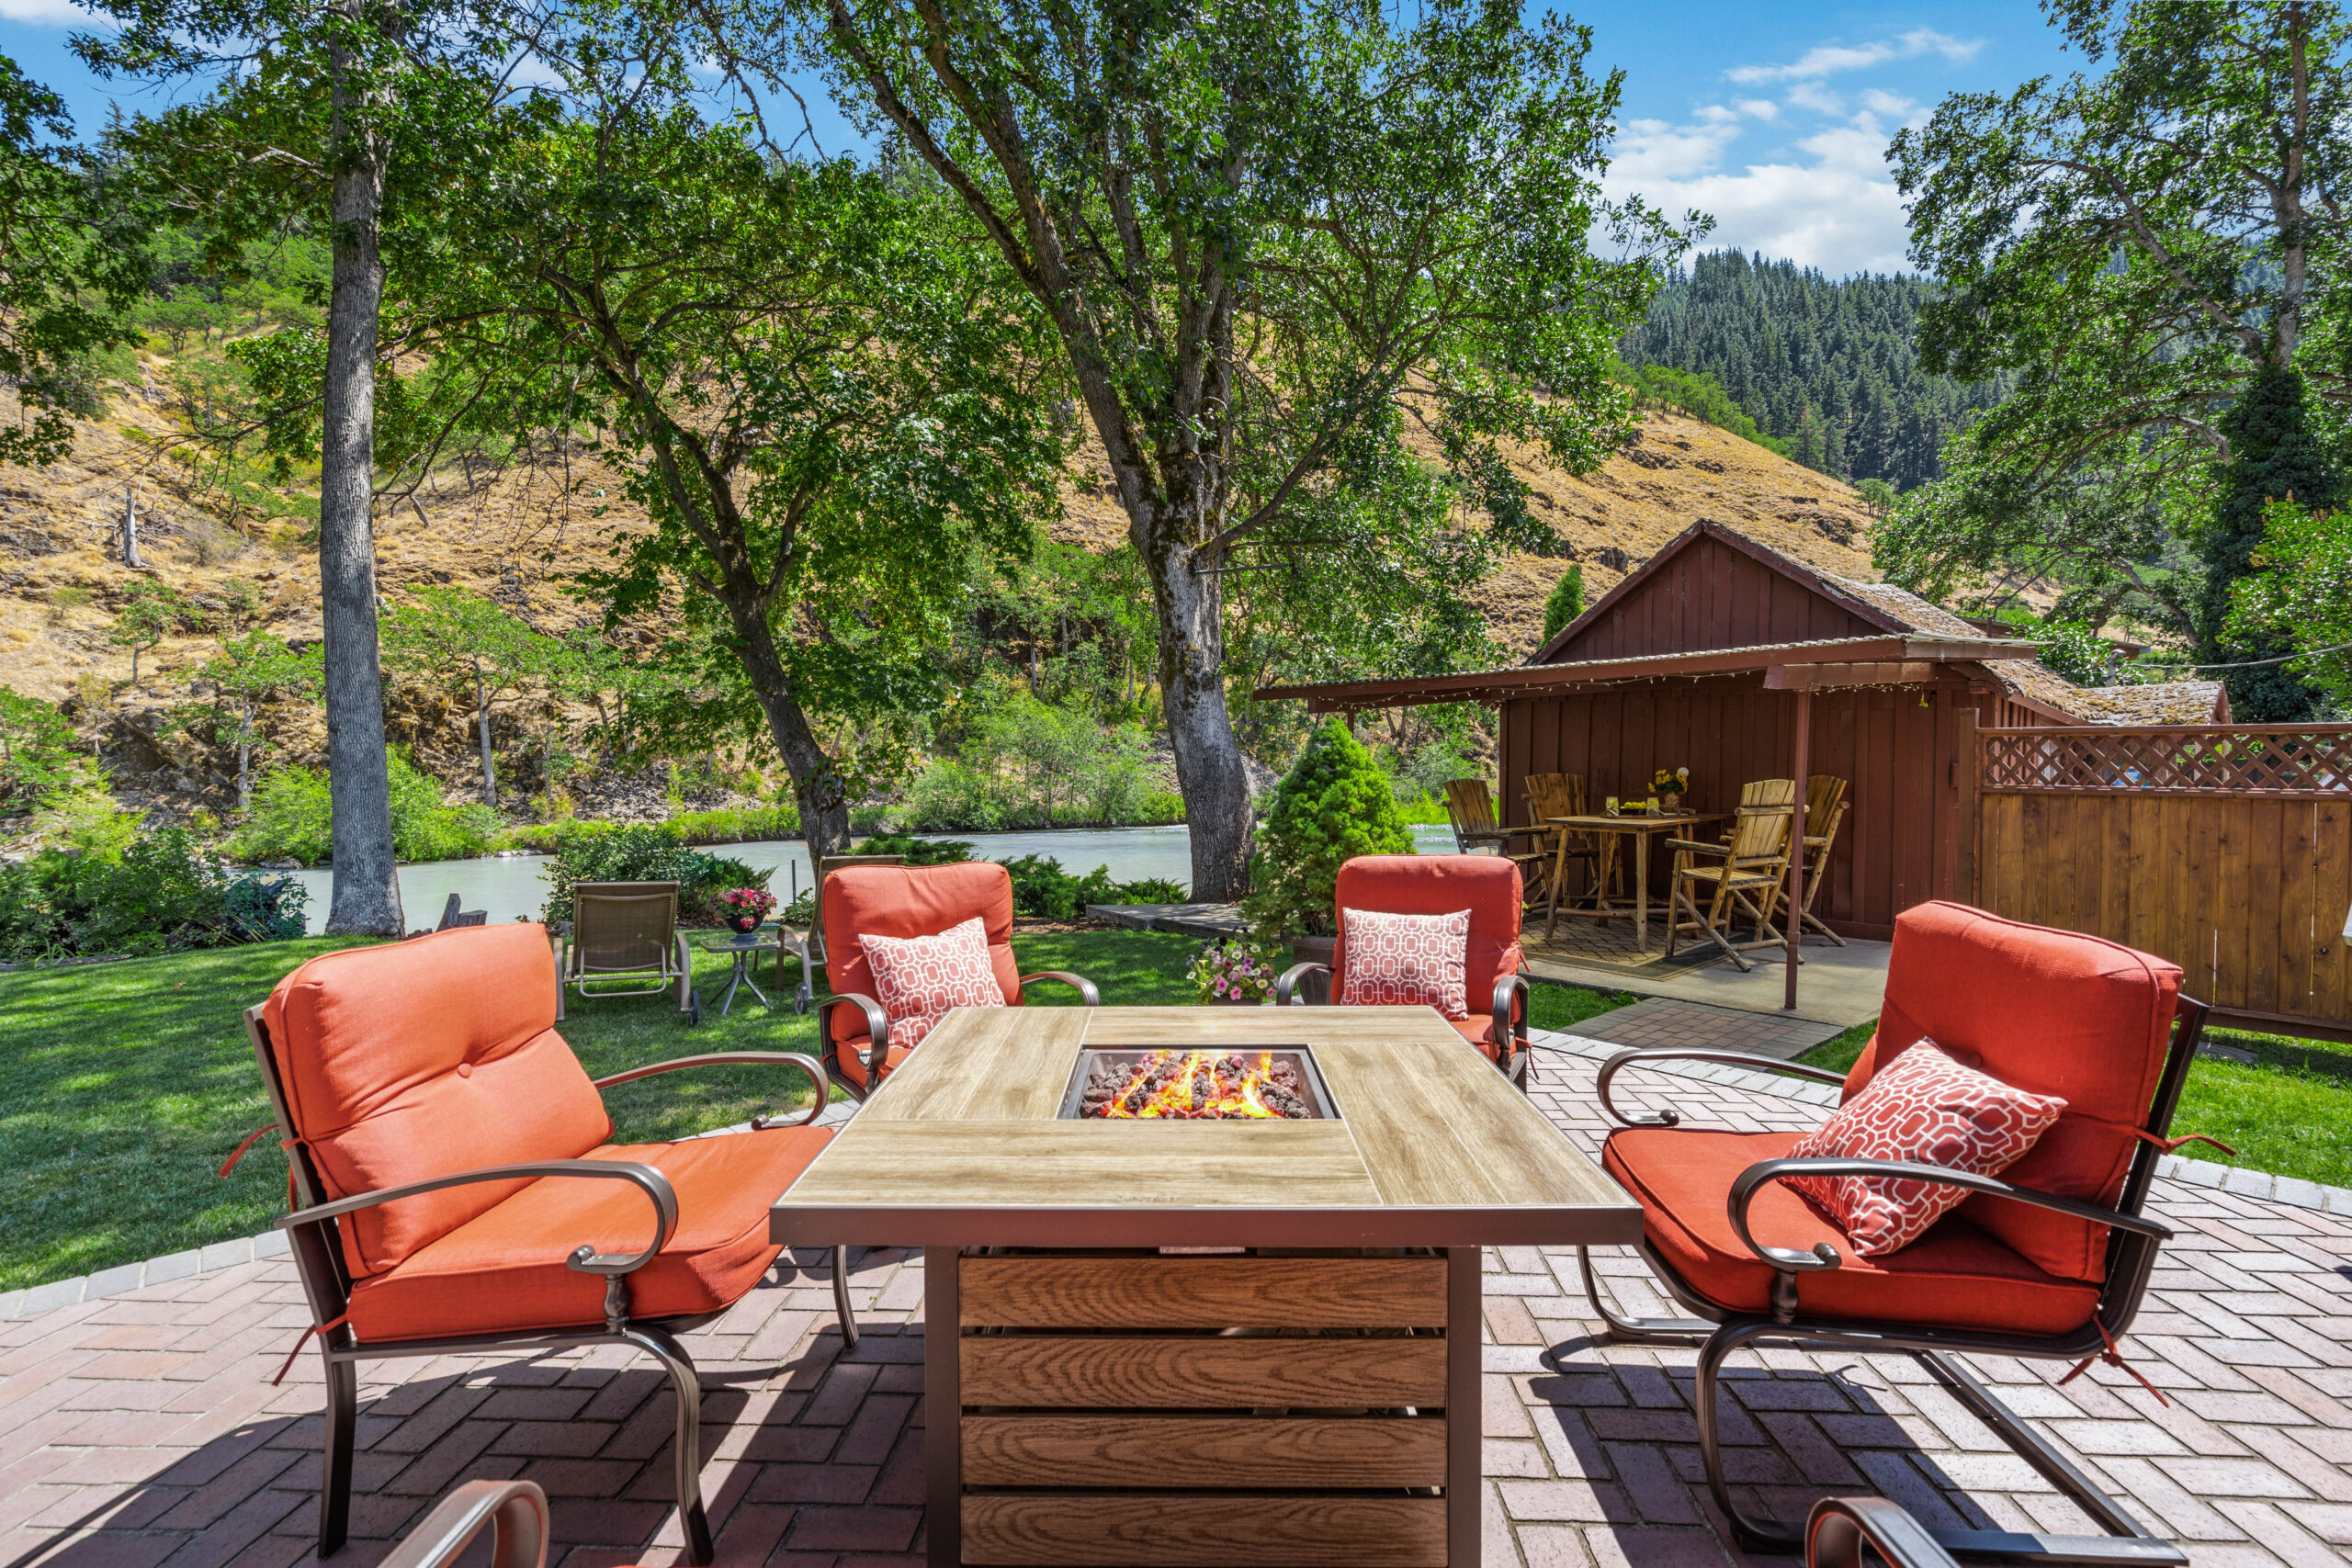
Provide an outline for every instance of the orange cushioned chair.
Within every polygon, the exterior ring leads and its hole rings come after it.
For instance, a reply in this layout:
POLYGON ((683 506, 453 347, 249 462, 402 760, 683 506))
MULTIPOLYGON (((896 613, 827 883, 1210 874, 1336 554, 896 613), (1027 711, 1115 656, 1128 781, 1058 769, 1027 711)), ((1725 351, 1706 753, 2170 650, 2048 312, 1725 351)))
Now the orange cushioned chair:
POLYGON ((1990 1529, 1936 1532, 1954 1552, 2013 1559, 2180 1564, 2188 1559, 2148 1532, 1972 1376, 1953 1351, 2075 1361, 2108 1355, 2134 1319, 2167 1228, 2142 1213, 2207 1010, 2178 992, 2182 973, 2169 963, 2096 937, 2020 924, 1957 904, 1919 905, 1898 917, 1878 1031, 1848 1076, 1742 1054, 1668 1048, 1620 1052, 1602 1066, 1596 1091, 1613 1122, 1602 1163, 1645 1209, 1644 1257, 1671 1294, 1702 1321, 1634 1320, 1619 1315, 1601 1294, 1589 1256, 1582 1258, 1586 1288, 1614 1338, 1673 1342, 1702 1337, 1696 1392, 1702 1457, 1713 1495, 1749 1551, 1793 1551, 1800 1536, 1785 1524, 1743 1517, 1726 1487, 1717 1420, 1717 1384, 1725 1357, 1746 1345, 1778 1342, 1827 1349, 1907 1352, 2109 1533, 2103 1537, 2033 1537, 1990 1529), (2066 1100, 2067 1110, 2022 1158, 1994 1178, 1913 1163, 1784 1157, 1804 1134, 1683 1129, 1673 1111, 1631 1117, 1614 1108, 1611 1086, 1623 1069, 1679 1056, 1841 1082, 1849 1101, 1899 1053, 1924 1039, 2007 1085, 2066 1100), (1890 1174, 1966 1189, 1972 1196, 1906 1247, 1860 1258, 1837 1224, 1781 1183, 1782 1177, 1890 1174))
POLYGON ((1345 923, 1338 912, 1348 908, 1403 914, 1451 914, 1467 908, 1471 912, 1465 967, 1465 995, 1471 1007, 1490 1003, 1488 1011, 1448 1022, 1524 1090, 1532 1057, 1526 1044, 1525 1004, 1529 987, 1521 975, 1522 876, 1516 863, 1495 855, 1402 855, 1357 856, 1342 864, 1336 880, 1334 928, 1340 931, 1331 965, 1298 964, 1278 979, 1277 1004, 1290 1005, 1300 980, 1312 972, 1329 976, 1332 1004, 1351 1005, 1343 983, 1346 971, 1345 923))
MULTIPOLYGON (((556 1348, 605 1341, 633 1345, 664 1364, 678 1392, 677 1491, 689 1562, 708 1562, 712 1544, 698 1490, 699 1386, 692 1362, 674 1337, 725 1312, 763 1276, 781 1249, 768 1240, 768 1208, 825 1145, 831 1133, 811 1123, 826 1103, 824 1069, 813 1056, 777 1053, 731 1053, 677 1058, 592 1081, 556 1029, 557 973, 544 928, 519 923, 452 931, 397 944, 337 952, 307 961, 245 1017, 289 1158, 296 1211, 284 1219, 326 1359, 327 1415, 319 1555, 334 1553, 346 1538, 356 1403, 356 1361, 369 1358, 556 1348), (818 1092, 799 1124, 667 1144, 616 1145, 599 1089, 661 1072, 734 1063, 789 1066, 810 1077, 818 1092)), ((834 1251, 834 1288, 844 1335, 854 1344, 842 1249, 834 1251)))
POLYGON ((1010 873, 999 863, 978 861, 931 866, 866 865, 847 867, 826 874, 820 901, 828 985, 834 994, 819 1003, 820 1031, 847 1091, 863 1100, 913 1047, 890 1044, 888 1017, 874 995, 874 977, 860 940, 865 935, 907 939, 941 934, 976 917, 982 919, 996 978, 1007 1006, 1023 1006, 1024 986, 1047 979, 1077 987, 1086 1007, 1100 1006, 1100 994, 1091 982, 1071 973, 1047 972, 1021 976, 1010 943, 1014 896, 1010 873))

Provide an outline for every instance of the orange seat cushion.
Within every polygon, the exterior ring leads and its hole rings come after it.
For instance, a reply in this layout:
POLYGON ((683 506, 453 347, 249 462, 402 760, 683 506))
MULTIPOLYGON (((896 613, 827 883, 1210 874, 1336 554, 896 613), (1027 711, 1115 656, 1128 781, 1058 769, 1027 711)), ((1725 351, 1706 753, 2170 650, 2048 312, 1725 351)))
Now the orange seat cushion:
MULTIPOLYGON (((2074 1332, 2090 1319, 2099 1297, 2094 1285, 2049 1274, 1955 1211, 1900 1252, 1874 1258, 1859 1257, 1838 1228, 1781 1182, 1760 1189, 1749 1208, 1750 1230, 1759 1244, 1801 1251, 1829 1241, 1844 1258, 1839 1268, 1798 1275, 1799 1308, 1808 1316, 2047 1336, 2074 1332)), ((1766 1314, 1774 1270, 1749 1252, 1731 1227, 1726 1203, 1734 1179, 1754 1163, 1786 1156, 1803 1134, 1621 1128, 1604 1145, 1603 1168, 1643 1204, 1647 1242, 1690 1288, 1721 1309, 1746 1314, 1766 1314)))
MULTIPOLYGON (((2011 1184, 2111 1206, 2120 1194, 2165 1061, 2182 971, 2161 959, 2098 937, 2028 925, 1951 902, 1929 902, 1897 917, 1883 1009, 1874 1037, 1849 1076, 1844 1097, 1850 1101, 1900 1052, 1926 1037, 1962 1062, 2021 1090, 2064 1100, 2066 1111, 2001 1178, 2011 1184)), ((2050 1273, 2095 1283, 2104 1280, 2108 1226, 1985 1196, 1971 1196, 1960 1212, 2050 1273)))
MULTIPOLYGON (((826 875, 821 900, 828 987, 834 993, 880 997, 860 939, 865 934, 900 938, 939 935, 977 916, 982 919, 992 968, 1007 1006, 1022 1005, 1020 973, 1009 941, 1014 914, 1011 875, 1003 865, 988 861, 933 866, 851 866, 826 875)), ((854 1042, 858 1050, 868 1044, 865 1017, 858 1009, 844 1007, 832 1010, 829 1033, 846 1072, 846 1053, 837 1048, 854 1042)), ((862 1065, 851 1074, 856 1082, 865 1083, 862 1065)))
MULTIPOLYGON (((295 1128, 333 1200, 493 1165, 582 1156, 611 1136, 612 1127, 599 1095, 554 1025, 558 978, 548 935, 541 925, 519 923, 454 930, 413 941, 322 954, 282 979, 265 1004, 264 1021, 295 1128)), ((360 1212, 341 1226, 348 1268, 356 1280, 384 1272, 522 1190, 519 1181, 465 1185, 360 1212)))
MULTIPOLYGON (((865 1056, 871 1048, 870 1036, 861 1032, 854 1040, 836 1042, 833 1046, 833 1061, 843 1076, 861 1088, 869 1087, 865 1056)), ((883 1074, 887 1077, 910 1054, 912 1047, 893 1043, 888 1048, 883 1074)), ((850 1010, 844 1007, 835 1011, 842 1012, 850 1010)))
POLYGON ((1491 1013, 1463 1020, 1448 1020, 1449 1024, 1470 1043, 1478 1048, 1490 1062, 1498 1059, 1498 1049, 1494 1038, 1491 1013))
MULTIPOLYGON (((350 1300, 350 1324, 361 1343, 603 1325, 605 1277, 571 1270, 564 1261, 583 1242, 606 1254, 634 1254, 652 1237, 653 1211, 640 1189, 626 1181, 550 1178, 528 1184, 512 1198, 420 1248, 391 1270, 356 1283, 350 1300)), ((601 1146, 586 1157, 648 1164, 668 1178, 678 1199, 679 1226, 654 1260, 628 1277, 632 1317, 684 1317, 724 1310, 754 1285, 781 1250, 768 1239, 768 1209, 831 1139, 830 1129, 808 1127, 746 1132, 666 1144, 601 1146)))

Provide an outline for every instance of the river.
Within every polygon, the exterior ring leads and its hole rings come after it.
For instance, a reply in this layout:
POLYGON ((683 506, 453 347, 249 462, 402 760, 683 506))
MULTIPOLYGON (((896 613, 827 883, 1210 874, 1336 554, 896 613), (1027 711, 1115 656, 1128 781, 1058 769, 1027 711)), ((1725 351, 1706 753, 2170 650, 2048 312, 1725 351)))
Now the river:
MULTIPOLYGON (((1121 882, 1161 877, 1186 885, 1190 875, 1189 829, 1180 825, 1094 830, 1074 829, 931 836, 970 841, 978 857, 1002 862, 1032 854, 1053 856, 1075 874, 1103 865, 1121 882)), ((551 857, 538 854, 514 855, 407 864, 398 870, 402 903, 410 929, 428 929, 436 923, 449 894, 457 892, 465 909, 486 909, 492 923, 538 916, 548 892, 542 868, 551 857)), ((772 871, 769 886, 782 900, 808 886, 810 871, 805 846, 797 840, 703 846, 705 852, 772 871)), ((288 873, 309 889, 308 927, 313 935, 322 930, 330 903, 332 872, 322 868, 288 873)), ((1421 853, 1453 852, 1453 838, 1447 827, 1423 825, 1412 829, 1421 853)))

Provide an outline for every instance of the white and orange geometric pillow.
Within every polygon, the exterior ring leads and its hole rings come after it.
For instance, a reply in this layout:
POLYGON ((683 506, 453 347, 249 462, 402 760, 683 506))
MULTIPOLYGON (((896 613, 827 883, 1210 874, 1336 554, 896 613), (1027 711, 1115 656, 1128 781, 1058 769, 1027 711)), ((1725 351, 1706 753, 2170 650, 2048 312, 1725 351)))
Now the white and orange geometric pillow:
POLYGON ((909 1048, 919 1043, 954 1006, 1002 1007, 1007 1004, 994 970, 982 918, 977 916, 940 934, 903 939, 866 934, 859 939, 873 975, 876 997, 890 1021, 890 1044, 909 1048))
POLYGON ((1471 911, 1420 915, 1342 908, 1341 913, 1345 955, 1340 991, 1349 1005, 1429 1005, 1449 1020, 1467 1019, 1466 964, 1471 911))
MULTIPOLYGON (((2066 1100, 2018 1089, 1955 1060, 1929 1040, 1910 1045, 1871 1079, 1862 1091, 1790 1150, 1785 1158, 1856 1157, 1927 1164, 1995 1176, 2022 1157, 2066 1110, 2066 1100)), ((1784 1183, 1817 1203, 1843 1228, 1860 1256, 1883 1256, 1910 1244, 1971 1194, 1960 1188, 1904 1178, 1794 1176, 1784 1183)))

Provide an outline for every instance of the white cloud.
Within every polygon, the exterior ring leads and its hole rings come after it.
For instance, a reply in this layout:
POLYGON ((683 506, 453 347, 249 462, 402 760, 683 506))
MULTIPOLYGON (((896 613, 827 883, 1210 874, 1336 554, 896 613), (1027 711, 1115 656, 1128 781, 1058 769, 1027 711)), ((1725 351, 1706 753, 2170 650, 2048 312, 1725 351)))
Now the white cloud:
POLYGON ((1778 156, 1732 172, 1718 166, 1727 143, 1714 127, 1676 126, 1647 120, 1624 142, 1624 153, 1610 171, 1604 184, 1612 197, 1636 196, 1673 215, 1694 208, 1717 220, 1704 245, 1785 257, 1836 276, 1860 271, 1893 271, 1905 267, 1906 231, 1899 195, 1883 164, 1884 136, 1872 126, 1841 126, 1804 138, 1778 156))
POLYGON ((1917 28, 1894 38, 1859 45, 1817 44, 1792 63, 1775 65, 1747 65, 1724 73, 1730 81, 1747 84, 1815 81, 1830 74, 1871 67, 1894 60, 1914 58, 1932 51, 1955 63, 1970 60, 1983 48, 1983 40, 1962 40, 1926 28, 1917 28))
POLYGON ((1897 123, 1906 120, 1917 106, 1913 100, 1871 87, 1860 94, 1860 100, 1867 109, 1876 115, 1897 123))
POLYGON ((1740 113, 1769 122, 1777 120, 1780 113, 1780 106, 1769 99, 1741 99, 1735 106, 1740 113))
POLYGON ((0 0, 0 20, 41 25, 89 24, 102 22, 103 18, 96 17, 88 11, 68 0, 0 0))
POLYGON ((1802 82, 1793 86, 1787 94, 1787 103, 1792 107, 1809 109, 1821 114, 1833 116, 1843 115, 1845 108, 1844 100, 1838 95, 1829 91, 1816 83, 1802 82))

